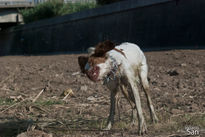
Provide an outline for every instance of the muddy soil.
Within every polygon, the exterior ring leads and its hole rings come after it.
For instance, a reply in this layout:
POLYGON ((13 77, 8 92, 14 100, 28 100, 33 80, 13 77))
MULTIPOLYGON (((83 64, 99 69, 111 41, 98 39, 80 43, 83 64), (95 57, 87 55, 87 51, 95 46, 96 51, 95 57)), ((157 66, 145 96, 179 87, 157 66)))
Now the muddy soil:
MULTIPOLYGON (((106 122, 109 112, 109 97, 110 93, 108 89, 99 83, 93 83, 83 74, 79 73, 80 70, 77 61, 77 57, 83 54, 70 54, 66 55, 26 56, 8 56, 0 57, 0 137, 23 136, 79 136, 137 136, 137 126, 130 126, 131 116, 131 109, 126 99, 122 96, 120 102, 120 116, 117 111, 115 118, 116 123, 111 131, 104 131, 101 129, 105 128, 106 122), (37 100, 33 99, 42 91, 42 93, 37 100)), ((144 136, 158 136, 162 137, 167 136, 186 136, 190 134, 201 136, 205 135, 205 50, 173 50, 169 51, 145 52, 149 67, 149 79, 151 91, 151 96, 160 122, 156 124, 151 123, 144 93, 140 91, 144 113, 148 127, 148 133, 144 136), (188 131, 187 128, 193 129, 188 131)))

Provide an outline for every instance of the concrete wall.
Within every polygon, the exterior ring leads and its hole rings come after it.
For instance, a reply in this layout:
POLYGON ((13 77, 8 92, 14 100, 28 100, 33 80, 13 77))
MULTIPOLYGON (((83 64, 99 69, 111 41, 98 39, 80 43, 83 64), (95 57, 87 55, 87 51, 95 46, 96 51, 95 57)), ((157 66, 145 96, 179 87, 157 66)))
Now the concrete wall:
POLYGON ((34 5, 34 0, 0 0, 0 8, 13 8, 28 7, 33 7, 34 5))
POLYGON ((118 43, 126 41, 137 43, 142 49, 147 50, 172 49, 179 48, 205 48, 205 24, 204 26, 205 18, 205 0, 130 0, 126 1, 109 5, 99 8, 73 14, 41 21, 19 27, 6 33, 0 33, 0 54, 38 54, 62 52, 73 52, 84 51, 89 47, 94 45, 100 41, 108 39, 118 43), (9 43, 2 39, 2 34, 4 37, 8 34, 9 43))
POLYGON ((23 22, 23 18, 21 14, 19 14, 17 9, 10 9, 4 10, 6 9, 1 9, 0 12, 0 23, 16 23, 23 22))

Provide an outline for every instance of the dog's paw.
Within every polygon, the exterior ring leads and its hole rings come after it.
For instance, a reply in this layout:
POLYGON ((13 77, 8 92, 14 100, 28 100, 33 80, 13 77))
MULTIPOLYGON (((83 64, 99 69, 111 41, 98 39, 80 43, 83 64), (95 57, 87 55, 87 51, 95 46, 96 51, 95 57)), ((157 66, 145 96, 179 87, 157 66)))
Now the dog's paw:
POLYGON ((112 126, 111 122, 109 122, 106 128, 102 129, 105 130, 110 130, 112 126))
POLYGON ((147 127, 145 122, 141 124, 139 128, 139 134, 140 136, 143 135, 147 133, 147 127))

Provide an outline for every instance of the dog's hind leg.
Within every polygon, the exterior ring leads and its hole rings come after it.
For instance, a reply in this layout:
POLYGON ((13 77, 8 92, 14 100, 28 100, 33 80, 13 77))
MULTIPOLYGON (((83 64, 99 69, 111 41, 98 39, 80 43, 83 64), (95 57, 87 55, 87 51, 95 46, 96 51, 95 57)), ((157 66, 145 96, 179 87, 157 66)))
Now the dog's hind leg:
POLYGON ((146 64, 144 64, 144 66, 143 64, 139 70, 140 79, 143 87, 143 89, 145 93, 147 99, 147 103, 150 111, 150 115, 153 122, 156 123, 158 122, 158 119, 155 113, 153 105, 151 100, 150 93, 149 84, 147 79, 148 69, 146 64))
POLYGON ((136 79, 133 77, 135 73, 131 70, 133 69, 126 69, 125 71, 127 78, 132 90, 132 94, 133 93, 136 106, 137 114, 139 122, 138 123, 139 131, 139 135, 141 135, 147 132, 147 129, 145 119, 143 115, 141 104, 141 102, 139 92, 137 85, 136 79))

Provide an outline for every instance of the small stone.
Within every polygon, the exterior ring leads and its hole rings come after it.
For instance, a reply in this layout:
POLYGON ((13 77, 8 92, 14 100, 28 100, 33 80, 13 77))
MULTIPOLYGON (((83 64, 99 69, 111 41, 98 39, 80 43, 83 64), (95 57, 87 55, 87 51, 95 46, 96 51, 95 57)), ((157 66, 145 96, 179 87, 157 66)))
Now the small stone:
POLYGON ((97 99, 95 97, 91 96, 90 96, 86 99, 90 101, 95 101, 97 99))
POLYGON ((181 65, 182 67, 186 67, 188 65, 186 63, 182 63, 181 65))
POLYGON ((191 105, 192 109, 197 110, 199 108, 197 104, 194 103, 191 105))
MULTIPOLYGON (((66 98, 65 97, 70 96, 74 96, 73 90, 70 88, 69 88, 64 91, 63 92, 61 95, 62 96, 64 96, 65 100, 66 98)), ((63 100, 64 100, 64 99, 63 98, 63 100)))
POLYGON ((161 87, 167 87, 167 83, 165 82, 164 81, 161 85, 161 87))
POLYGON ((152 83, 151 81, 152 85, 156 86, 157 84, 156 80, 155 82, 154 80, 152 83))
POLYGON ((200 61, 196 61, 195 64, 198 65, 200 64, 200 61))
POLYGON ((82 91, 87 91, 88 87, 85 85, 83 86, 81 86, 80 89, 82 91))
POLYGON ((175 76, 179 75, 179 74, 177 70, 171 70, 166 73, 169 74, 171 76, 175 76))
POLYGON ((189 96, 189 98, 193 99, 194 97, 193 96, 189 96))
POLYGON ((155 87, 154 90, 158 91, 162 91, 157 87, 155 87))
POLYGON ((80 75, 80 72, 79 71, 77 72, 72 73, 73 76, 78 75, 80 75))
POLYGON ((82 77, 80 75, 76 75, 76 78, 79 79, 82 77))
POLYGON ((185 112, 182 110, 177 109, 173 109, 170 111, 174 114, 180 114, 185 112))
POLYGON ((175 105, 177 102, 178 102, 176 98, 174 97, 173 96, 172 101, 175 105))

